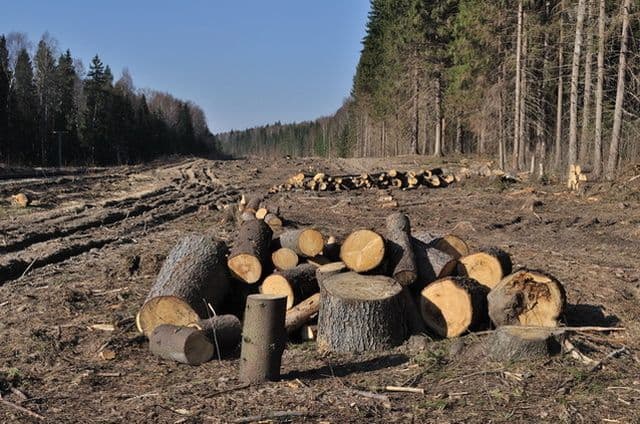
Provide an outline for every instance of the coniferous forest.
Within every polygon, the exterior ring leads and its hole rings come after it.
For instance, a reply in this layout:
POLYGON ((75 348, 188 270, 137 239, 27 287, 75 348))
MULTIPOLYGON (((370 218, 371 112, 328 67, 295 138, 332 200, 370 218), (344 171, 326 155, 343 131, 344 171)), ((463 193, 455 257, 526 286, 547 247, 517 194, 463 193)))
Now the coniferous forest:
POLYGON ((45 34, 34 49, 24 33, 0 34, 0 162, 9 165, 31 165, 46 166, 71 165, 105 165, 137 163, 172 154, 217 154, 214 139, 207 126, 205 115, 200 107, 190 102, 183 101, 163 92, 136 89, 129 71, 125 69, 117 81, 108 65, 104 64, 98 55, 94 56, 86 69, 80 59, 74 58, 69 50, 59 52, 56 40, 45 34))
POLYGON ((563 172, 569 163, 592 167, 594 175, 613 178, 621 166, 639 161, 640 155, 640 6, 636 0, 372 0, 362 49, 351 92, 335 115, 314 121, 285 125, 277 124, 217 135, 225 149, 235 155, 257 155, 382 156, 403 154, 448 155, 455 153, 478 154, 493 158, 505 169, 531 170, 539 176, 563 172))

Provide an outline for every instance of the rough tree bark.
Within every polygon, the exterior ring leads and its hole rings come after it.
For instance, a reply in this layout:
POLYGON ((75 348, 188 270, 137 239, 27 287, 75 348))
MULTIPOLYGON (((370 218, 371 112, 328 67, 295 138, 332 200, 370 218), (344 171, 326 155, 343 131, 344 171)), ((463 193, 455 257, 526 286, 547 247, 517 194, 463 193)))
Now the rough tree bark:
POLYGON ((516 57, 516 69, 514 101, 514 134, 512 166, 516 169, 518 166, 519 148, 521 140, 519 138, 521 133, 520 130, 521 86, 521 67, 523 24, 523 0, 518 0, 517 23, 516 57))
POLYGON ((237 278, 247 283, 252 284, 258 282, 267 269, 273 232, 269 226, 262 220, 253 219, 242 223, 232 249, 231 249, 227 263, 229 268, 237 278))
POLYGON ((436 122, 435 133, 434 156, 439 157, 443 156, 443 148, 442 150, 443 142, 442 138, 443 136, 443 131, 442 124, 443 118, 442 103, 442 99, 440 75, 437 75, 435 79, 435 86, 434 90, 435 94, 435 105, 437 118, 436 122))
POLYGON ((593 174, 595 178, 599 178, 602 172, 602 121, 603 103, 604 81, 604 65, 605 43, 605 30, 606 0, 599 0, 598 33, 597 79, 595 106, 595 130, 593 160, 593 174))
POLYGON ((559 31, 558 48, 558 76, 556 114, 555 142, 554 153, 554 166, 556 171, 560 171, 562 164, 562 124, 564 91, 564 82, 563 78, 564 74, 564 50, 563 46, 564 36, 564 18, 565 0, 560 1, 559 31))
POLYGON ((410 233, 411 230, 408 216, 399 212, 388 216, 386 220, 387 242, 388 257, 391 273, 394 279, 404 286, 410 285, 416 281, 418 274, 410 233))
POLYGON ((588 130, 590 127, 589 123, 591 112, 592 73, 593 30, 592 20, 593 12, 593 0, 588 0, 587 9, 587 16, 586 20, 585 37, 584 79, 583 98, 583 104, 580 143, 578 153, 579 163, 584 166, 588 157, 589 143, 589 134, 588 130))
POLYGON ((572 70, 570 82, 570 112, 569 139, 568 162, 569 166, 577 163, 577 135, 578 113, 578 105, 580 66, 580 59, 583 37, 583 30, 586 5, 586 0, 578 0, 575 37, 572 64, 572 70))

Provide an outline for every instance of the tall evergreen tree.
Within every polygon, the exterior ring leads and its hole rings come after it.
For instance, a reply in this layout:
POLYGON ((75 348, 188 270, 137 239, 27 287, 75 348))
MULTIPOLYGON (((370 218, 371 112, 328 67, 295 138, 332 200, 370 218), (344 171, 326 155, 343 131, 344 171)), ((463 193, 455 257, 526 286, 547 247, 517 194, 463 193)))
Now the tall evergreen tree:
POLYGON ((48 159, 50 151, 50 145, 55 116, 55 108, 57 104, 57 94, 55 80, 56 63, 51 48, 43 37, 38 44, 37 50, 34 59, 35 65, 34 80, 38 101, 38 136, 40 143, 40 160, 43 165, 51 164, 48 159))
POLYGON ((0 162, 6 161, 9 138, 8 129, 8 109, 10 82, 11 77, 9 68, 8 53, 5 36, 3 34, 0 38, 0 162))
POLYGON ((38 153, 37 133, 35 130, 37 126, 37 100, 36 89, 34 84, 32 62, 26 49, 22 49, 18 54, 15 67, 13 83, 9 97, 9 127, 10 139, 8 151, 9 158, 24 163, 37 163, 38 153))

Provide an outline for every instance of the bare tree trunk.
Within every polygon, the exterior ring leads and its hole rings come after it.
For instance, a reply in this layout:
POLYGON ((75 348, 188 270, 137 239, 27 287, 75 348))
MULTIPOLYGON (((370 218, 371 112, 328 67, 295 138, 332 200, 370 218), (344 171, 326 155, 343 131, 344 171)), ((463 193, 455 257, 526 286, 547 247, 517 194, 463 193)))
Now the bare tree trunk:
MULTIPOLYGON (((539 84, 539 89, 538 98, 539 106, 536 134, 536 141, 535 154, 538 159, 538 166, 539 170, 538 174, 538 178, 542 178, 544 174, 544 165, 546 158, 546 150, 545 127, 547 120, 547 107, 545 99, 547 90, 547 82, 549 75, 549 32, 545 32, 543 48, 543 66, 541 80, 539 84)), ((549 11, 549 0, 546 3, 546 14, 548 17, 549 11)))
POLYGON ((521 142, 520 137, 521 133, 520 129, 521 87, 521 67, 522 45, 523 19, 523 0, 519 0, 518 5, 517 28, 516 55, 516 71, 514 109, 514 133, 512 167, 517 168, 519 164, 519 155, 520 149, 519 147, 521 142))
POLYGON ((413 88, 414 92, 413 99, 413 103, 414 125, 410 150, 409 154, 419 154, 418 142, 420 123, 420 119, 418 105, 419 91, 418 70, 418 66, 414 64, 413 77, 413 88))
POLYGON ((527 59, 528 41, 525 27, 526 15, 527 14, 523 13, 522 44, 521 61, 520 65, 521 70, 520 97, 520 102, 519 129, 520 133, 518 137, 519 141, 518 147, 519 149, 517 161, 518 163, 518 169, 524 170, 526 166, 526 154, 528 143, 528 135, 526 117, 526 102, 528 85, 527 76, 527 59))
POLYGON ((556 118, 555 147, 555 151, 554 166, 556 171, 560 170, 562 163, 562 118, 563 112, 562 108, 563 104, 563 81, 564 51, 563 47, 564 31, 564 12, 565 2, 562 0, 560 6, 560 29, 558 47, 558 84, 557 95, 556 118))
POLYGON ((602 109, 604 77, 605 29, 605 15, 606 13, 605 0, 599 0, 598 36, 597 78, 597 82, 595 106, 595 131, 593 161, 593 173, 596 178, 600 177, 602 170, 602 109))
POLYGON ((614 119, 608 160, 606 172, 606 178, 611 181, 615 176, 619 159, 619 151, 620 137, 622 122, 622 113, 624 97, 626 64, 626 56, 628 48, 627 43, 627 39, 629 23, 629 15, 631 4, 631 0, 624 0, 623 8, 621 12, 622 16, 622 28, 619 61, 618 78, 617 82, 616 101, 614 111, 614 119))
POLYGON ((505 138, 504 129, 504 121, 503 110, 504 106, 502 90, 500 96, 499 119, 499 136, 498 153, 499 157, 500 169, 504 170, 506 166, 505 138))
POLYGON ((582 44, 584 19, 586 4, 586 0, 579 0, 577 12, 575 38, 572 65, 572 70, 570 84, 570 116, 569 141, 568 164, 571 165, 577 163, 577 137, 578 93, 580 58, 582 44))
POLYGON ((479 140, 478 148, 478 152, 480 155, 484 155, 485 151, 486 139, 486 124, 487 118, 486 113, 483 113, 483 121, 481 125, 479 140))
POLYGON ((456 130, 455 149, 456 153, 460 154, 463 153, 462 140, 462 129, 461 120, 459 116, 457 116, 456 119, 456 130))
POLYGON ((593 27, 592 23, 593 7, 593 0, 589 0, 587 8, 587 22, 585 34, 586 38, 585 43, 586 48, 585 55, 584 88, 583 111, 581 133, 579 150, 578 155, 580 164, 584 164, 588 157, 589 132, 588 134, 590 113, 592 84, 592 51, 593 27))
POLYGON ((435 131, 435 135, 434 156, 443 156, 442 147, 442 138, 443 134, 442 121, 443 120, 442 113, 441 91, 440 80, 440 76, 438 75, 435 80, 435 102, 437 117, 436 127, 435 131))

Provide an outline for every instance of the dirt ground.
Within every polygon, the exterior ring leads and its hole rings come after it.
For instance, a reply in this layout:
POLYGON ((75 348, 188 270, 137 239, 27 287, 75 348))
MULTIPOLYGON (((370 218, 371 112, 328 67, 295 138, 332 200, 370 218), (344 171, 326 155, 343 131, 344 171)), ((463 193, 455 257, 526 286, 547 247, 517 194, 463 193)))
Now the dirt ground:
MULTIPOLYGON (((236 203, 242 193, 263 193, 298 170, 322 171, 333 175, 438 165, 419 156, 379 159, 304 159, 216 161, 182 159, 141 166, 29 175, 0 181, 0 395, 0 422, 38 422, 37 418, 8 405, 19 405, 54 423, 174 423, 229 422, 286 411, 295 413, 278 419, 288 422, 342 423, 353 422, 486 423, 517 422, 640 423, 640 193, 632 172, 615 184, 592 185, 584 195, 569 194, 560 184, 506 183, 478 176, 443 189, 389 190, 411 219, 413 228, 460 235, 474 248, 497 245, 511 253, 515 265, 548 270, 565 284, 570 304, 564 324, 625 327, 625 331, 573 334, 569 340, 586 356, 602 363, 594 368, 566 353, 541 362, 491 363, 483 355, 469 354, 469 347, 482 343, 483 335, 468 335, 460 339, 405 344, 393 350, 352 356, 317 354, 313 343, 290 343, 283 356, 282 381, 246 388, 237 379, 237 358, 231 357, 194 367, 167 362, 149 354, 146 340, 135 330, 134 317, 168 250, 187 232, 207 232, 231 243, 235 229, 217 208, 236 203), (6 199, 21 191, 35 201, 28 209, 13 208, 6 199), (425 394, 385 392, 379 388, 389 385, 423 387, 425 394), (534 197, 540 202, 533 210, 523 206, 534 197), (626 350, 613 357, 607 355, 625 346, 626 350)), ((388 191, 362 190, 327 193, 307 192, 276 193, 270 197, 291 225, 316 225, 327 234, 343 235, 356 227, 380 227, 389 210, 380 208, 377 199, 388 191)))

